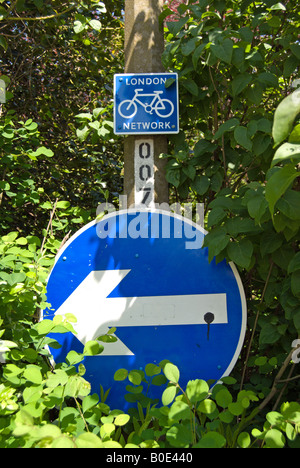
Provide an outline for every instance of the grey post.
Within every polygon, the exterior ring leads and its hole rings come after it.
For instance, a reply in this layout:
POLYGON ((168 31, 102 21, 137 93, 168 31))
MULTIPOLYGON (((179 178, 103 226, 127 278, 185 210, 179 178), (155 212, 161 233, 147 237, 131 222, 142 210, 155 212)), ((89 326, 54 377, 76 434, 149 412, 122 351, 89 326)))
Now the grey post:
MULTIPOLYGON (((165 71, 162 65, 161 58, 164 47, 163 31, 159 24, 159 16, 163 7, 163 0, 126 0, 125 5, 125 73, 160 73, 165 71)), ((168 203, 169 199, 169 195, 168 184, 165 177, 165 159, 159 159, 159 154, 167 152, 167 136, 163 135, 150 135, 153 140, 154 203, 168 203)), ((149 135, 143 136, 130 135, 125 138, 124 147, 124 194, 127 196, 128 206, 135 204, 135 183, 134 156, 137 143, 143 144, 143 140, 149 140, 149 135)))

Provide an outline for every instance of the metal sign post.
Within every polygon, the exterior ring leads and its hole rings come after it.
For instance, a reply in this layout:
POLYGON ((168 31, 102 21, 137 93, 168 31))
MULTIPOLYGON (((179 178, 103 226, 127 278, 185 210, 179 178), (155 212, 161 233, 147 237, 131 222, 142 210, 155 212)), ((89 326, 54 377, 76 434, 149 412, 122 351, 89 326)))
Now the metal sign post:
MULTIPOLYGON (((124 193, 127 197, 127 207, 142 203, 147 207, 153 207, 155 203, 169 203, 169 193, 168 184, 165 177, 165 168, 166 160, 158 158, 161 153, 167 153, 167 136, 163 134, 147 135, 143 134, 126 136, 124 144, 124 193)), ((161 58, 164 47, 163 31, 159 24, 159 16, 163 7, 163 0, 126 0, 125 5, 125 73, 129 74, 163 73, 164 69, 161 62, 161 58)))

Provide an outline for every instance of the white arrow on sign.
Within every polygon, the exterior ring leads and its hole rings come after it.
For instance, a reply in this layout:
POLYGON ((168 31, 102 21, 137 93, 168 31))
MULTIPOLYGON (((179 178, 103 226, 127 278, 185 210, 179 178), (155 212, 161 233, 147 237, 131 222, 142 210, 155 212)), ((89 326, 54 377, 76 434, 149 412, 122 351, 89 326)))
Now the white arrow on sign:
MULTIPOLYGON (((131 270, 98 270, 90 273, 86 278, 57 310, 55 315, 64 315, 69 312, 76 316, 78 322, 73 326, 77 333, 77 337, 83 345, 87 342, 107 333, 110 327, 135 326, 193 325, 208 324, 217 324, 227 323, 227 313, 226 294, 205 294, 137 297, 107 297, 119 284, 131 270), (210 321, 205 318, 206 313, 210 313, 210 321)), ((115 342, 107 344, 100 355, 131 355, 135 354, 119 339, 115 342)))

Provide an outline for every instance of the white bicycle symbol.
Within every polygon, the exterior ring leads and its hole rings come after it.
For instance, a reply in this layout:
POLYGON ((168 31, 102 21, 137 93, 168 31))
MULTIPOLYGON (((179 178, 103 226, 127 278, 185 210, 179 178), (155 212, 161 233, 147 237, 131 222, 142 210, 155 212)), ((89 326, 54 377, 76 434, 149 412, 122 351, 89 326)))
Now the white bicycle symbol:
POLYGON ((161 98, 160 95, 164 91, 155 91, 150 94, 142 93, 143 89, 135 89, 135 93, 134 97, 130 100, 125 100, 120 103, 118 107, 118 111, 120 115, 124 118, 130 118, 134 117, 137 112, 138 108, 137 103, 142 106, 145 110, 145 112, 152 114, 153 110, 159 117, 166 118, 172 114, 174 110, 174 105, 170 100, 161 98), (151 102, 144 102, 138 99, 142 97, 151 97, 153 98, 151 102))

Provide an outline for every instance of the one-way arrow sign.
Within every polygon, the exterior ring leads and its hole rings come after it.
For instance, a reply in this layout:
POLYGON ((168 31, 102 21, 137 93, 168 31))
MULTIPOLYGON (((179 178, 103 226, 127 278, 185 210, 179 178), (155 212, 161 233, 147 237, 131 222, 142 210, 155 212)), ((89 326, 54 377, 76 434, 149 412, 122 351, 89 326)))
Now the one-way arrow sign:
MULTIPOLYGON (((107 402, 112 408, 129 408, 124 399, 126 382, 114 382, 114 374, 119 369, 144 369, 148 363, 158 363, 166 358, 180 368, 180 381, 183 388, 191 379, 217 380, 230 373, 238 358, 243 343, 246 326, 246 304, 242 284, 235 266, 225 262, 209 262, 207 248, 201 248, 205 233, 200 227, 188 219, 172 213, 154 210, 126 210, 108 214, 100 221, 90 223, 79 231, 69 240, 58 254, 47 285, 47 302, 52 305, 43 316, 51 319, 57 314, 71 313, 77 316, 76 333, 52 334, 62 347, 51 350, 55 363, 63 362, 71 349, 82 353, 85 343, 106 333, 111 326, 116 328, 115 334, 118 340, 113 343, 104 343, 104 352, 99 355, 84 357, 85 377, 92 385, 92 392, 99 392, 100 384, 105 390, 111 388, 107 402)), ((152 387, 147 395, 158 398, 161 387, 152 387)))
MULTIPOLYGON (((107 297, 130 272, 129 270, 92 271, 56 312, 55 315, 63 315, 69 312, 76 316, 77 322, 74 326, 77 333, 77 337, 83 345, 89 340, 93 340, 106 333, 110 327, 124 327, 178 325, 194 325, 207 324, 206 313, 213 314, 212 324, 227 323, 226 294, 205 294, 183 295, 136 297, 107 297)), ((131 355, 136 354, 127 348, 126 344, 119 340, 105 348, 101 355, 131 355)))

